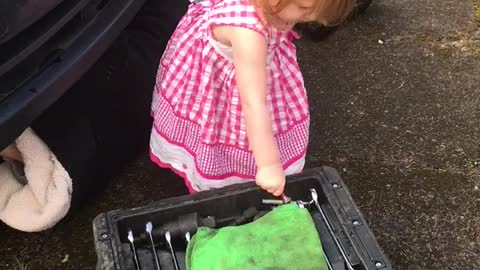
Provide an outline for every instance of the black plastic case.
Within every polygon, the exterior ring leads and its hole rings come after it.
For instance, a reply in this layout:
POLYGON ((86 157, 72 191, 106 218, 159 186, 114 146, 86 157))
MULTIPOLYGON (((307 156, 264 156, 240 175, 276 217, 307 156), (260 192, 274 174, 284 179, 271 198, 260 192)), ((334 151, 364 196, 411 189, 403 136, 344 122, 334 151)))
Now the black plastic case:
MULTIPOLYGON (((274 199, 266 193, 260 190, 252 183, 247 183, 182 197, 172 198, 160 201, 141 207, 124 210, 116 210, 101 214, 93 220, 93 229, 95 241, 95 246, 98 256, 97 269, 135 269, 132 250, 127 239, 128 229, 132 229, 136 237, 145 232, 145 224, 150 220, 155 227, 177 219, 178 217, 189 213, 196 212, 202 217, 213 216, 218 219, 224 219, 237 215, 249 207, 254 206, 259 209, 268 210, 270 206, 262 204, 262 199, 274 199)), ((362 215, 355 204, 346 186, 336 170, 330 167, 323 167, 307 170, 301 174, 288 177, 286 188, 286 194, 294 200, 310 201, 312 197, 310 191, 311 187, 317 191, 319 202, 334 232, 351 264, 355 270, 366 269, 392 269, 390 262, 383 253, 362 215)), ((328 259, 335 270, 348 269, 345 265, 343 258, 317 208, 312 204, 310 209, 328 259)), ((147 246, 143 249, 142 244, 136 243, 137 253, 142 269, 155 269, 153 253, 147 246)), ((160 258, 162 269, 174 269, 168 249, 159 244, 157 252, 160 258)), ((178 258, 183 267, 183 258, 186 242, 181 239, 173 239, 178 258)))

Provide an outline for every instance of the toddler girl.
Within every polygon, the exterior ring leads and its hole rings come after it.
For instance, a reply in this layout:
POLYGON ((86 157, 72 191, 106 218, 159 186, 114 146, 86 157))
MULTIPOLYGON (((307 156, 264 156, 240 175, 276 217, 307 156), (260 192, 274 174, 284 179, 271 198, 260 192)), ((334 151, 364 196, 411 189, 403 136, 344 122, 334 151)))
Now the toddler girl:
POLYGON ((291 41, 297 37, 291 28, 297 23, 304 21, 318 21, 324 24, 337 23, 347 17, 352 9, 354 0, 196 0, 191 4, 187 13, 179 23, 160 62, 152 104, 153 127, 151 135, 150 148, 152 160, 160 166, 170 168, 183 177, 191 192, 211 189, 255 179, 260 187, 277 196, 283 193, 286 175, 301 172, 304 166, 309 134, 309 112, 302 74, 297 63, 295 47, 291 41))

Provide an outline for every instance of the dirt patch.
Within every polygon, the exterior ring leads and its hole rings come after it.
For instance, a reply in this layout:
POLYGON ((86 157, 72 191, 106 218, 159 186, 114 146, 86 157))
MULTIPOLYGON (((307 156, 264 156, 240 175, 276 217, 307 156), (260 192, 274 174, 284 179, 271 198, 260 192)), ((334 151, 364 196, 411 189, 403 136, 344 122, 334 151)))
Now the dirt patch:
POLYGON ((479 28, 480 26, 480 1, 478 0, 472 0, 473 8, 474 6, 475 19, 478 26, 479 28))
POLYGON ((474 31, 468 31, 462 32, 450 33, 444 36, 436 37, 428 35, 422 34, 417 35, 417 40, 420 44, 425 46, 429 48, 433 51, 441 55, 448 56, 456 56, 473 57, 480 60, 480 30, 476 30, 474 31))

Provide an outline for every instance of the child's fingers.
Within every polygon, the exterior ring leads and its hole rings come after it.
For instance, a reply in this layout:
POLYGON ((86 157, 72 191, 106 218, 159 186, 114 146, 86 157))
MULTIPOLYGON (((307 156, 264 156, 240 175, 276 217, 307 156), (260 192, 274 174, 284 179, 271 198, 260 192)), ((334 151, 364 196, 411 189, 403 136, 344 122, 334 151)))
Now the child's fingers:
POLYGON ((263 189, 277 197, 281 195, 282 194, 284 190, 284 186, 283 185, 279 187, 271 186, 265 186, 261 188, 263 189))
POLYGON ((23 159, 18 149, 15 144, 11 144, 4 149, 0 151, 0 157, 4 159, 7 159, 21 161, 23 162, 23 159))
POLYGON ((273 192, 271 192, 273 195, 278 197, 279 196, 284 192, 284 187, 283 185, 273 190, 273 192))
POLYGON ((266 190, 268 192, 273 194, 275 192, 275 188, 271 187, 267 187, 263 189, 266 190))
POLYGON ((260 185, 261 188, 266 191, 272 194, 276 191, 276 188, 272 186, 262 185, 260 185))

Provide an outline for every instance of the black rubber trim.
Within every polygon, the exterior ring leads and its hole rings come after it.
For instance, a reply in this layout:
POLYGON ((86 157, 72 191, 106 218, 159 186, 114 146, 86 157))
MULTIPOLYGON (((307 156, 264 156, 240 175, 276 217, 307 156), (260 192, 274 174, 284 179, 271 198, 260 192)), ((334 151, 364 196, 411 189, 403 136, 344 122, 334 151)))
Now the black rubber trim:
POLYGON ((10 54, 5 55, 10 59, 3 59, 0 55, 0 72, 0 76, 6 73, 17 65, 45 43, 53 36, 68 22, 84 8, 91 0, 80 0, 73 3, 65 3, 66 7, 62 5, 53 10, 51 16, 47 16, 47 23, 41 27, 46 29, 43 31, 31 33, 27 31, 19 35, 30 35, 31 39, 33 34, 33 42, 26 44, 21 44, 26 46, 18 49, 18 44, 14 44, 17 46, 16 51, 13 52, 14 56, 12 58, 10 54))
POLYGON ((62 57, 29 83, 11 94, 0 103, 0 149, 4 148, 13 141, 30 125, 32 121, 63 95, 97 60, 118 36, 144 4, 145 0, 111 0, 107 5, 78 38, 71 47, 66 50, 62 57))

